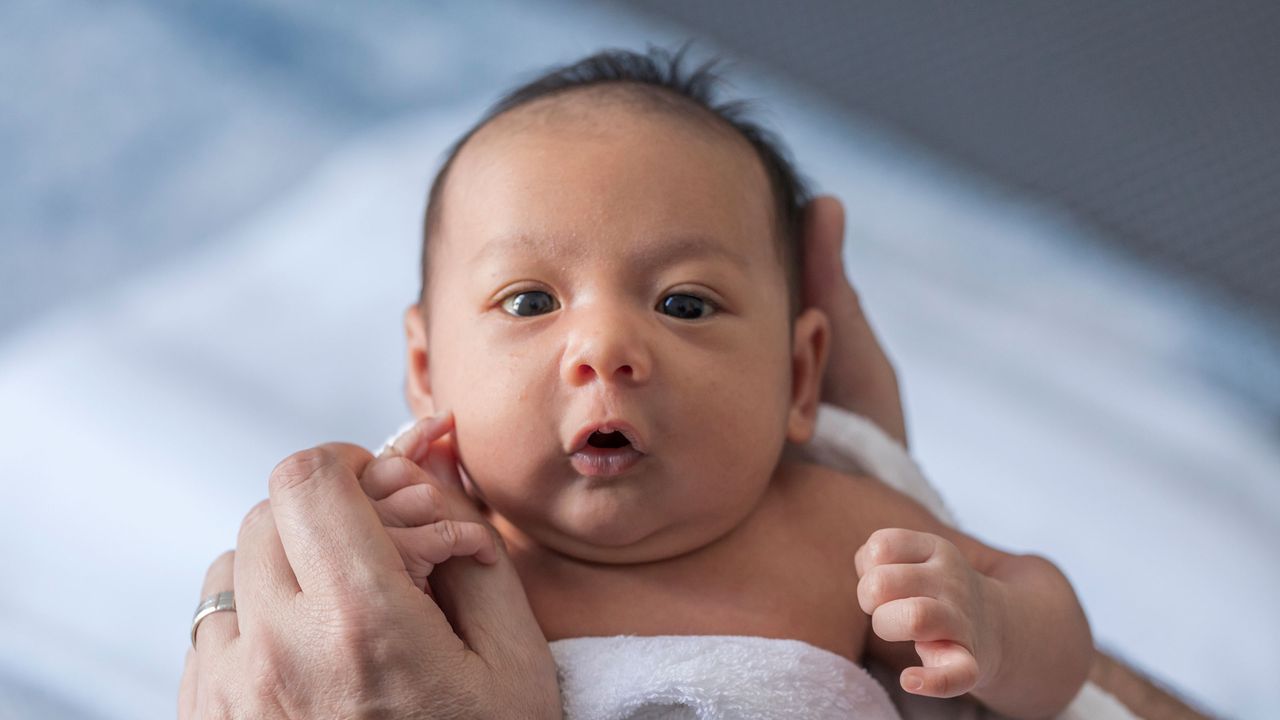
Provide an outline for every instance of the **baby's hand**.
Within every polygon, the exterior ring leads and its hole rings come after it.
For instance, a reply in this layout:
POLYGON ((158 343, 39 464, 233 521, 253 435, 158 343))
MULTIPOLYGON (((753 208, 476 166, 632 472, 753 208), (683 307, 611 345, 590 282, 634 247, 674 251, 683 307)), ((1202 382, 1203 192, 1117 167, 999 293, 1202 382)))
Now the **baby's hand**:
POLYGON ((359 481, 401 555, 406 571, 416 586, 430 594, 427 578, 435 567, 452 557, 471 556, 484 564, 494 564, 498 558, 496 543, 492 532, 474 504, 463 492, 452 444, 442 439, 454 427, 452 414, 422 419, 383 449, 365 468, 359 481))
POLYGON ((913 641, 924 666, 905 669, 899 679, 904 690, 915 694, 936 697, 955 697, 990 681, 999 665, 999 636, 989 604, 997 597, 988 578, 973 569, 955 545, 938 535, 903 529, 880 529, 873 533, 854 556, 859 579, 857 591, 860 607, 872 617, 872 631, 885 641, 913 641))

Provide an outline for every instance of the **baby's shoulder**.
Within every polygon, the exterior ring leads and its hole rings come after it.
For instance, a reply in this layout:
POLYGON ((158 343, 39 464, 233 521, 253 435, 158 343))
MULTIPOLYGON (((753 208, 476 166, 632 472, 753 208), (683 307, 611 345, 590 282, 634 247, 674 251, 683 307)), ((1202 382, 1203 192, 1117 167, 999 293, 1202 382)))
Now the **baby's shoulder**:
POLYGON ((861 545, 872 532, 883 527, 915 527, 937 523, 929 511, 909 496, 870 476, 846 474, 820 465, 798 462, 781 464, 774 479, 780 502, 786 515, 823 536, 842 543, 856 543, 855 548, 861 545))

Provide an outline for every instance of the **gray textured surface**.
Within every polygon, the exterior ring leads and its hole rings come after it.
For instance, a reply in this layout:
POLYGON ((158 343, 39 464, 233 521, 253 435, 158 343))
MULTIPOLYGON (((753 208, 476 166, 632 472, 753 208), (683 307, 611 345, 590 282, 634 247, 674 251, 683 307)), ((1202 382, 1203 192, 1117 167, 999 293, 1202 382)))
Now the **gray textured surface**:
POLYGON ((1280 328, 1280 140, 1280 5, 1267 2, 1211 3, 1089 0, 1067 3, 848 2, 817 0, 801 4, 739 0, 688 3, 677 0, 627 0, 625 4, 677 22, 749 58, 768 63, 856 112, 876 119, 960 162, 1068 207, 1132 256, 1219 291, 1262 316, 1273 331, 1280 328))

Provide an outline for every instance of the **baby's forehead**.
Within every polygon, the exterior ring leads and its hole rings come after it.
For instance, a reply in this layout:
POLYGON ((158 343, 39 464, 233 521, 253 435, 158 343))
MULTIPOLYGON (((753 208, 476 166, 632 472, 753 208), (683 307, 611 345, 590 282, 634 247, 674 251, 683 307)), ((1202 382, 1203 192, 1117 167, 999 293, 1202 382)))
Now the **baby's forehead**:
POLYGON ((486 134, 534 129, 558 128, 586 132, 608 130, 621 121, 663 123, 703 134, 704 138, 735 143, 743 152, 752 153, 751 147, 734 127, 706 108, 689 99, 662 88, 630 83, 611 83, 573 88, 540 97, 515 107, 493 118, 474 133, 473 138, 486 134))
POLYGON ((654 213, 681 225, 681 213, 705 212, 708 205, 717 202, 724 213, 766 225, 773 221, 773 191, 752 146, 730 129, 718 127, 693 112, 707 114, 700 108, 685 110, 604 95, 579 98, 544 98, 495 119, 475 133, 458 153, 442 196, 444 208, 465 206, 469 222, 488 220, 515 204, 528 211, 531 217, 572 205, 578 212, 607 218, 620 206, 660 199, 654 213), (566 202, 570 193, 589 194, 596 204, 566 202), (662 192, 667 188, 684 189, 683 197, 662 192), (583 187, 582 178, 591 178, 595 183, 583 187))
MULTIPOLYGON (((662 89, 624 84, 578 88, 539 98, 497 116, 476 131, 460 150, 459 160, 468 155, 487 155, 490 161, 498 160, 513 146, 554 135, 585 143, 610 135, 625 134, 638 140, 645 139, 655 146, 688 145, 717 149, 715 162, 735 165, 741 182, 755 184, 754 190, 768 193, 770 189, 756 151, 738 130, 702 106, 662 89)), ((610 158, 601 155, 599 161, 608 162, 610 158)))
MULTIPOLYGON (((516 230, 532 236, 586 235, 629 231, 615 217, 625 208, 645 207, 655 219, 651 234, 631 228, 630 237, 715 235, 732 249, 755 257, 754 266, 767 266, 769 274, 781 268, 793 306, 798 300, 798 257, 784 204, 789 196, 780 192, 766 162, 738 129, 701 106, 683 107, 677 102, 657 101, 630 93, 614 94, 577 90, 537 99, 496 116, 464 139, 434 184, 424 229, 422 300, 445 274, 460 278, 472 274, 456 263, 476 255, 487 240, 516 230), (578 196, 591 196, 592 203, 566 203, 578 196)), ((668 259, 675 249, 651 250, 668 259)), ((730 261, 716 258, 717 266, 730 261)))

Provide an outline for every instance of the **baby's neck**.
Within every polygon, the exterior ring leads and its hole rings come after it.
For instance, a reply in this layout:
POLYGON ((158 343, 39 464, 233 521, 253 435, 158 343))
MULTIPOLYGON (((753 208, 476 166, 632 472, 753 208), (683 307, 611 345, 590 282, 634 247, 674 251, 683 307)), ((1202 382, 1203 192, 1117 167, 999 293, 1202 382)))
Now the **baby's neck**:
POLYGON ((706 525, 705 535, 690 540, 688 535, 669 535, 651 543, 656 536, 644 539, 645 544, 619 548, 584 546, 580 552, 571 541, 551 544, 523 529, 500 513, 488 507, 482 507, 483 514, 502 539, 507 553, 519 567, 541 573, 582 569, 619 571, 668 566, 684 566, 701 556, 717 553, 717 548, 730 542, 752 524, 777 491, 771 484, 746 514, 726 527, 716 529, 706 525))

